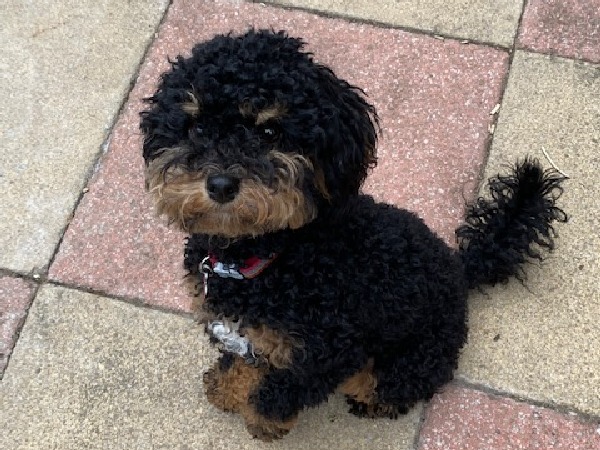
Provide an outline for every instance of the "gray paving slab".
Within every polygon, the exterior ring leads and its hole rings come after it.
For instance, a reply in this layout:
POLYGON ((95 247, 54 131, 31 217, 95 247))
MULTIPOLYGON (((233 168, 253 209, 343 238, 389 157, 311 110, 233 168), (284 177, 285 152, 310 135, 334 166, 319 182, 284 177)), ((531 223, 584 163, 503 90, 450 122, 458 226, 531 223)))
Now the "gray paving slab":
MULTIPOLYGON (((239 417, 215 411, 203 398, 202 373, 216 356, 208 347, 200 327, 190 319, 59 287, 44 286, 36 297, 0 387, 0 448, 13 450, 28 449, 228 449, 265 449, 265 443, 250 439, 239 417)), ((328 405, 302 413, 297 428, 273 448, 292 449, 365 449, 412 449, 420 412, 420 407, 398 421, 359 419, 347 414, 342 399, 336 396, 328 405)))
POLYGON ((512 46, 524 0, 499 0, 482 2, 481 0, 407 0, 391 2, 387 0, 267 0, 260 2, 305 8, 325 12, 339 14, 353 18, 370 20, 393 25, 409 27, 426 31, 501 45, 508 47, 512 46))
POLYGON ((525 287, 517 282, 488 290, 487 295, 475 295, 471 304, 470 325, 470 341, 461 360, 461 375, 470 380, 541 401, 571 406, 592 414, 600 414, 600 328, 597 321, 600 316, 600 284, 597 277, 600 272, 600 185, 597 178, 600 165, 600 67, 568 60, 518 51, 515 56, 487 168, 486 177, 502 170, 502 164, 509 164, 528 153, 538 157, 548 166, 542 147, 558 167, 570 176, 560 203, 570 215, 570 223, 558 227, 559 236, 557 249, 542 267, 531 265, 528 269, 529 278, 525 287))
POLYGON ((0 121, 0 190, 2 197, 0 205, 0 266, 25 273, 47 264, 93 161, 129 87, 130 81, 149 41, 168 4, 168 0, 141 0, 132 2, 85 0, 32 0, 6 2, 2 5, 0 35, 0 121))
POLYGON ((0 380, 8 361, 14 344, 27 313, 35 287, 34 283, 26 280, 9 276, 0 275, 0 380))

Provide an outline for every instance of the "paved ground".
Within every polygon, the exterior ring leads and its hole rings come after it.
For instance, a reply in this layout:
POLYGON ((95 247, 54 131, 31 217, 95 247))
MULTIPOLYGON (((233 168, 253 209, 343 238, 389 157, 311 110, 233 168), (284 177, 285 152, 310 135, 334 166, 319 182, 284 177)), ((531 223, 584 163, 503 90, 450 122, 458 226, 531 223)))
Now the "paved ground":
POLYGON ((365 421, 347 415, 339 397, 317 410, 306 411, 288 439, 269 447, 297 449, 600 449, 600 261, 600 182, 600 0, 408 0, 401 2, 378 0, 299 0, 259 2, 186 0, 92 1, 13 0, 3 7, 0 54, 0 129, 3 145, 0 160, 0 372, 0 449, 141 449, 266 448, 247 437, 239 418, 214 411, 203 398, 200 375, 214 356, 189 316, 189 300, 181 286, 181 235, 155 218, 143 189, 137 113, 170 58, 188 51, 194 42, 220 32, 270 26, 304 37, 317 59, 331 65, 339 75, 364 88, 380 112, 384 129, 379 152, 382 161, 365 188, 378 197, 416 211, 450 243, 463 212, 464 199, 473 197, 479 180, 528 153, 547 161, 544 151, 570 178, 563 201, 572 221, 559 229, 558 251, 541 267, 529 266, 527 287, 514 282, 471 297, 470 341, 463 354, 457 380, 432 400, 398 421, 365 421))

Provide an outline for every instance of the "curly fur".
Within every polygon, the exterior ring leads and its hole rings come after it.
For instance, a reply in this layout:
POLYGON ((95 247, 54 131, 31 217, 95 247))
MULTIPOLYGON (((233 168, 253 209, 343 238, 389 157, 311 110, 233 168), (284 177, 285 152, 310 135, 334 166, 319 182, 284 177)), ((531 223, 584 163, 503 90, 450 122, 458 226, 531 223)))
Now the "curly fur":
POLYGON ((567 222, 567 215, 554 204, 563 192, 561 185, 565 178, 557 171, 553 169, 543 170, 537 161, 527 158, 523 162, 517 163, 509 175, 498 175, 488 181, 488 189, 491 199, 480 197, 468 208, 464 225, 460 226, 456 232, 459 241, 461 255, 470 287, 474 288, 484 284, 492 285, 507 281, 511 276, 523 280, 523 264, 529 259, 543 260, 542 249, 550 250, 554 248, 553 238, 554 230, 552 222, 567 222))
POLYGON ((225 317, 240 321, 240 329, 267 330, 271 346, 284 350, 285 361, 258 368, 244 368, 227 353, 210 373, 210 399, 230 398, 224 390, 231 389, 244 405, 234 408, 243 415, 252 433, 265 439, 282 436, 302 409, 323 403, 338 388, 348 396, 351 412, 360 416, 393 417, 405 412, 419 400, 428 399, 451 378, 467 336, 466 303, 469 289, 522 275, 522 264, 553 248, 552 222, 566 220, 565 214, 554 204, 560 195, 562 178, 554 171, 544 171, 530 158, 517 164, 511 174, 490 180, 491 200, 479 199, 469 208, 465 225, 458 229, 459 251, 451 249, 412 212, 375 201, 358 191, 375 159, 378 116, 359 89, 336 77, 333 72, 302 51, 302 42, 281 32, 251 30, 242 36, 222 35, 195 47, 190 58, 177 57, 141 116, 148 185, 155 193, 158 209, 185 230, 194 221, 185 249, 184 263, 194 288, 203 282, 199 266, 208 253, 225 263, 242 265, 249 257, 276 258, 258 277, 240 280, 210 276, 207 282, 208 296, 197 303, 207 317, 225 317), (241 178, 268 205, 264 207, 241 187, 240 202, 219 203, 211 200, 205 187, 206 170, 241 178), (279 219, 266 229, 257 226, 259 214, 276 217, 282 178, 286 187, 301 193, 294 201, 285 200, 292 211, 311 210, 297 223, 279 219), (197 203, 165 198, 167 194, 192 180, 197 203), (250 381, 236 380, 232 367, 250 381))

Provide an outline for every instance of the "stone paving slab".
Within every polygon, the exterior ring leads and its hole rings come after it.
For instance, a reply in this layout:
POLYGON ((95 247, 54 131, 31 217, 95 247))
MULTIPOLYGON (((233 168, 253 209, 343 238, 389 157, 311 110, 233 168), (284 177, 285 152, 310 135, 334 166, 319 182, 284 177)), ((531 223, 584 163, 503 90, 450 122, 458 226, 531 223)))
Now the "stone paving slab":
POLYGON ((147 0, 132 2, 85 0, 56 1, 52 0, 34 0, 27 2, 3 2, 0 55, 0 132, 2 143, 0 170, 0 249, 0 267, 22 272, 43 269, 49 262, 84 182, 85 178, 127 91, 130 79, 167 4, 166 0, 147 0))
POLYGON ((392 25, 412 28, 456 37, 472 39, 482 42, 497 44, 507 47, 512 46, 524 0, 499 0, 482 2, 481 0, 407 0, 391 2, 387 0, 267 0, 263 2, 304 8, 342 15, 353 18, 370 20, 392 25))
POLYGON ((600 0, 529 0, 524 13, 518 41, 520 47, 567 57, 580 58, 594 62, 600 62, 600 0))
POLYGON ((557 166, 571 177, 565 185, 565 192, 560 203, 570 215, 570 223, 556 227, 559 234, 556 251, 541 268, 535 265, 529 266, 527 288, 517 282, 487 290, 488 295, 474 296, 471 303, 470 326, 470 341, 461 359, 461 375, 468 379, 533 399, 570 406, 592 414, 600 415, 600 335, 598 325, 600 314, 600 285, 597 280, 600 269, 600 186, 598 182, 600 129, 600 67, 553 57, 516 51, 486 172, 488 177, 527 153, 537 156, 549 167, 542 152, 543 146, 557 166))
POLYGON ((419 439, 419 450, 488 450, 492 449, 513 450, 523 449, 534 450, 591 450, 600 448, 600 425, 584 421, 577 416, 561 414, 551 410, 530 405, 468 389, 448 386, 442 394, 436 395, 429 406, 419 439))
POLYGON ((77 211, 50 272, 50 278, 70 285, 85 286, 115 295, 132 297, 169 308, 189 310, 189 300, 181 285, 182 235, 173 231, 167 232, 162 220, 152 219, 152 208, 143 192, 141 146, 137 113, 143 107, 139 99, 150 95, 161 72, 167 68, 167 58, 188 52, 195 42, 229 30, 245 31, 249 25, 287 29, 291 34, 304 37, 317 59, 332 66, 340 76, 365 89, 379 111, 384 132, 379 147, 380 164, 367 182, 367 190, 381 199, 399 204, 416 211, 448 241, 453 241, 454 229, 462 218, 464 198, 472 194, 483 160, 489 125, 494 118, 489 114, 500 97, 501 87, 507 70, 508 54, 499 50, 451 41, 442 41, 426 36, 318 17, 311 14, 252 4, 227 1, 203 2, 185 0, 174 2, 143 67, 129 101, 111 139, 110 148, 77 211), (389 42, 384 48, 379 42, 389 42))
MULTIPOLYGON (((0 448, 15 450, 36 449, 78 450, 83 449, 265 449, 265 443, 251 439, 238 416, 218 412, 203 399, 202 374, 215 357, 202 336, 202 329, 190 320, 175 315, 137 307, 117 301, 59 287, 44 286, 36 298, 0 388, 0 448)), ((298 425, 276 448, 287 449, 412 449, 421 408, 397 421, 362 420, 346 413, 346 404, 336 396, 328 405, 302 413, 298 425)))
POLYGON ((30 304, 32 295, 34 288, 34 284, 25 280, 8 276, 0 276, 0 380, 7 364, 18 333, 23 323, 30 304))

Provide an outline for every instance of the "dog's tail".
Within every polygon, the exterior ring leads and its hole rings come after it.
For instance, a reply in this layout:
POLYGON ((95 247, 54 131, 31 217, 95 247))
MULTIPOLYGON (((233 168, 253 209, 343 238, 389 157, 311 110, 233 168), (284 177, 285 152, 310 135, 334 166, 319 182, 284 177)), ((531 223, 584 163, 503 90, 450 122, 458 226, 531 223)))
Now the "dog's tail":
POLYGON ((567 222, 567 216, 564 211, 554 205, 563 192, 561 185, 566 178, 553 168, 544 171, 536 159, 527 158, 516 164, 509 175, 498 175, 488 181, 491 199, 478 198, 474 204, 468 207, 465 224, 459 227, 456 232, 468 286, 472 288, 504 282, 514 276, 523 281, 523 264, 530 259, 542 260, 544 250, 553 250, 555 234, 552 222, 567 222))

